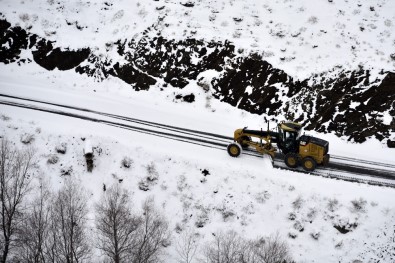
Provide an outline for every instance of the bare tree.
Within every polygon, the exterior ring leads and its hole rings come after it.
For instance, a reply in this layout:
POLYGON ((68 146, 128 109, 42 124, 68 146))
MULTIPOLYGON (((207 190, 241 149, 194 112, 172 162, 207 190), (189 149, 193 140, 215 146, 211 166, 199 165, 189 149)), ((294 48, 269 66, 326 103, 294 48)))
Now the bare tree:
POLYGON ((254 240, 248 240, 241 238, 235 231, 230 231, 224 234, 222 233, 215 234, 214 240, 210 243, 208 245, 205 252, 206 262, 211 263, 289 263, 293 262, 287 244, 281 240, 279 234, 273 235, 267 238, 261 238, 254 240))
POLYGON ((89 244, 88 236, 86 227, 88 210, 87 203, 87 198, 84 189, 70 179, 65 181, 63 188, 59 190, 54 199, 54 202, 51 208, 51 217, 49 238, 46 243, 48 261, 53 262, 77 263, 89 259, 91 250, 89 244))
POLYGON ((41 263, 46 261, 46 254, 45 243, 48 238, 50 215, 50 201, 51 193, 45 177, 41 176, 38 180, 38 195, 33 200, 29 206, 29 211, 25 214, 19 235, 18 242, 18 248, 17 259, 21 262, 41 263))
POLYGON ((31 172, 33 171, 34 161, 34 152, 31 148, 21 152, 11 145, 9 141, 3 138, 1 141, 0 150, 0 182, 1 222, 1 227, 2 233, 0 238, 1 248, 1 262, 6 262, 10 252, 14 245, 17 232, 21 224, 22 219, 24 198, 30 189, 29 185, 31 181, 31 172))
POLYGON ((137 230, 137 241, 138 247, 133 252, 132 258, 131 262, 136 263, 154 263, 159 261, 159 257, 164 244, 170 238, 168 223, 164 216, 159 213, 155 208, 154 203, 152 199, 147 199, 143 205, 143 213, 142 222, 137 230))
POLYGON ((142 221, 141 218, 133 214, 132 210, 130 197, 128 192, 117 184, 107 189, 104 193, 100 201, 96 206, 96 225, 98 241, 98 247, 110 260, 110 262, 120 263, 121 262, 127 262, 131 256, 131 252, 137 249, 137 240, 136 231, 142 221))
POLYGON ((194 261, 194 258, 197 251, 199 245, 198 241, 198 237, 193 231, 187 230, 183 232, 182 231, 181 236, 176 245, 176 251, 178 255, 179 259, 178 261, 181 263, 190 263, 194 261))
POLYGON ((220 233, 214 234, 214 241, 208 244, 205 251, 206 258, 209 263, 236 263, 240 262, 241 249, 244 244, 244 240, 234 231, 230 231, 226 233, 218 232, 220 233))
POLYGON ((289 249, 286 243, 282 241, 278 233, 267 238, 261 238, 257 240, 253 243, 253 248, 257 261, 255 262, 264 263, 282 263, 293 262, 293 261, 290 255, 289 249))

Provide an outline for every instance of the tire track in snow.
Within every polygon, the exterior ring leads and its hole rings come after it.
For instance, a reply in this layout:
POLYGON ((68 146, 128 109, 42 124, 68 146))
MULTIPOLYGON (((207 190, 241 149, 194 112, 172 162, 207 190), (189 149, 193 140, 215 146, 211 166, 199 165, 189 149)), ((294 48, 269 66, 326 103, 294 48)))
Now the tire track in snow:
MULTIPOLYGON (((146 128, 108 120, 95 118, 84 115, 31 105, 9 101, 0 100, 0 104, 34 110, 76 118, 88 121, 96 122, 115 127, 126 129, 133 131, 174 140, 222 150, 226 149, 229 141, 234 141, 232 137, 173 126, 112 114, 81 108, 30 99, 0 94, 3 97, 48 105, 97 115, 142 125, 151 128, 146 128), (160 130, 167 130, 165 132, 160 130)), ((366 167, 341 163, 331 162, 329 168, 322 168, 310 174, 320 175, 326 177, 336 178, 348 181, 363 182, 378 185, 383 185, 395 187, 395 184, 380 182, 376 182, 372 180, 363 180, 336 174, 335 173, 344 171, 362 176, 372 176, 374 177, 395 180, 395 171, 384 170, 379 168, 366 167)), ((395 165, 361 160, 355 158, 341 157, 345 160, 352 162, 363 162, 367 164, 378 166, 382 166, 395 169, 395 165)), ((274 167, 281 169, 306 173, 304 170, 296 169, 291 169, 278 164, 282 162, 281 155, 277 155, 273 163, 274 167)), ((262 157, 263 156, 249 149, 243 153, 250 156, 262 157)))

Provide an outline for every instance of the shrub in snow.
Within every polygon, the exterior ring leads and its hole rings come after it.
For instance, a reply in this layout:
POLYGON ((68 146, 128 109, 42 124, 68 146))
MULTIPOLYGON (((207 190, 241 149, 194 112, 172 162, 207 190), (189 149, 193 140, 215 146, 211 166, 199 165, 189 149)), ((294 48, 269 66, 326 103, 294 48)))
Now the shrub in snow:
POLYGON ((296 219, 297 216, 296 215, 294 212, 292 212, 288 214, 288 219, 292 221, 296 219))
POLYGON ((225 221, 223 222, 226 222, 235 216, 235 212, 232 210, 228 208, 224 208, 221 212, 223 220, 225 221))
POLYGON ((71 175, 73 171, 73 167, 71 166, 67 167, 65 167, 61 169, 60 174, 61 172, 61 176, 67 176, 71 175))
POLYGON ((184 230, 181 224, 180 223, 176 223, 175 229, 174 229, 177 234, 178 232, 178 234, 182 232, 184 230))
POLYGON ((67 150, 67 145, 66 143, 62 143, 58 145, 55 147, 56 152, 61 154, 65 154, 67 150))
POLYGON ((51 164, 55 164, 59 161, 59 157, 57 155, 53 154, 54 155, 50 155, 48 158, 47 163, 51 164))
POLYGON ((33 134, 25 133, 21 135, 20 140, 21 142, 25 144, 29 144, 34 141, 34 136, 33 134))
POLYGON ((122 166, 126 168, 130 168, 133 164, 133 160, 132 159, 128 157, 124 157, 121 162, 122 166))
POLYGON ((151 182, 156 181, 159 177, 159 173, 158 173, 155 165, 152 161, 151 164, 150 164, 146 166, 146 170, 148 175, 147 176, 147 180, 151 182))
POLYGON ((288 233, 288 237, 294 239, 296 239, 298 235, 297 232, 293 231, 291 231, 288 233))
POLYGON ((21 14, 20 13, 19 17, 21 21, 26 22, 30 20, 30 18, 29 14, 25 13, 21 14))
POLYGON ((113 22, 116 20, 117 20, 121 19, 124 15, 124 10, 120 10, 116 13, 115 13, 112 19, 112 23, 113 22))
POLYGON ((308 214, 307 212, 307 217, 310 222, 311 224, 312 222, 315 218, 317 213, 317 209, 315 208, 310 208, 308 214))
POLYGON ((357 227, 358 226, 357 222, 349 222, 351 221, 347 218, 340 218, 342 219, 338 219, 336 223, 332 226, 336 229, 340 232, 340 233, 345 234, 351 231, 357 227))
POLYGON ((295 200, 293 203, 292 201, 292 205, 295 210, 299 210, 302 206, 304 202, 304 201, 301 196, 298 196, 295 200))
POLYGON ((240 38, 241 36, 241 32, 236 30, 235 32, 234 30, 233 37, 234 38, 240 38))
POLYGON ((210 14, 209 17, 209 21, 211 21, 211 22, 216 20, 216 16, 217 18, 216 14, 212 13, 214 14, 210 14))
POLYGON ((178 178, 177 183, 177 187, 178 191, 182 192, 188 185, 186 182, 186 177, 184 175, 180 175, 178 178))
POLYGON ((335 247, 337 249, 341 249, 343 246, 343 240, 340 240, 336 242, 335 247))
POLYGON ((310 18, 309 16, 308 23, 312 24, 316 24, 318 22, 318 18, 314 16, 311 16, 310 18))
POLYGON ((267 191, 264 191, 257 193, 254 195, 255 199, 257 202, 262 204, 263 203, 267 200, 270 199, 271 196, 269 192, 267 191))
POLYGON ((250 215, 255 213, 255 208, 253 204, 254 203, 249 203, 248 205, 242 208, 242 211, 247 214, 251 214, 250 215))
POLYGON ((339 206, 339 203, 337 199, 335 198, 331 199, 329 199, 328 202, 327 207, 330 212, 333 212, 337 210, 339 206))
POLYGON ((199 228, 201 228, 205 226, 205 225, 208 221, 209 220, 207 211, 206 210, 202 210, 199 215, 198 215, 196 220, 195 222, 195 226, 199 228))
POLYGON ((9 121, 11 118, 5 115, 1 114, 0 117, 1 120, 4 121, 9 121))
POLYGON ((315 232, 311 232, 310 235, 313 239, 318 240, 320 236, 320 232, 318 231, 313 231, 315 232))
POLYGON ((294 229, 300 232, 303 232, 304 230, 304 226, 302 222, 298 221, 296 221, 293 226, 294 229))
POLYGON ((201 89, 202 87, 204 91, 207 92, 210 90, 210 85, 211 85, 208 79, 207 79, 203 77, 202 77, 197 81, 197 85, 201 87, 201 89))
POLYGON ((355 213, 362 212, 366 212, 366 207, 367 201, 362 198, 358 199, 358 200, 356 199, 351 201, 352 207, 351 206, 351 211, 355 213))
POLYGON ((148 191, 150 188, 150 187, 149 183, 145 180, 141 180, 138 184, 139 189, 144 191, 148 191))

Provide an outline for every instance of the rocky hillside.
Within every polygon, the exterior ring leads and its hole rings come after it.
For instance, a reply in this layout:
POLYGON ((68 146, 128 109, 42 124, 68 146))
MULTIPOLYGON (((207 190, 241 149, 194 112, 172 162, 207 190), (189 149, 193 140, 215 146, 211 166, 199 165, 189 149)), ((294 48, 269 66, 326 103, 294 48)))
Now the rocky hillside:
MULTIPOLYGON (((0 62, 5 63, 36 63, 48 70, 74 70, 80 74, 86 74, 99 81, 110 76, 122 79, 137 90, 148 90, 160 80, 164 83, 163 88, 177 88, 181 90, 191 82, 195 82, 216 99, 252 113, 262 115, 271 120, 277 120, 283 117, 303 123, 308 130, 315 130, 319 132, 332 132, 358 142, 364 142, 369 136, 382 140, 390 136, 390 132, 395 130, 395 118, 387 116, 395 116, 395 72, 382 71, 373 78, 370 71, 363 68, 353 71, 340 67, 327 72, 323 72, 303 80, 295 80, 285 72, 272 66, 258 53, 245 54, 242 50, 235 50, 235 46, 230 42, 207 42, 191 38, 180 41, 166 39, 160 35, 152 38, 148 34, 137 41, 133 39, 125 39, 117 41, 112 48, 116 48, 118 58, 97 55, 88 48, 72 50, 30 33, 18 26, 13 26, 4 19, 0 21, 0 62), (30 51, 34 62, 27 56, 21 55, 23 50, 30 51), (204 73, 210 71, 215 71, 214 77, 208 78, 204 73)), ((189 102, 194 102, 194 93, 185 95, 176 95, 176 99, 182 99, 189 102)), ((146 31, 156 30, 155 25, 146 31)))

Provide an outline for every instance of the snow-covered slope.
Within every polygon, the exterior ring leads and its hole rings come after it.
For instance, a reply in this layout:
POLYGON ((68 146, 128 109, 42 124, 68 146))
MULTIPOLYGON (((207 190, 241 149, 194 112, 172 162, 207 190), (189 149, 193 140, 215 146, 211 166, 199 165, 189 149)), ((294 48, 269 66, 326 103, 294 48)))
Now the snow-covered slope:
MULTIPOLYGON (((330 153, 390 163, 394 161, 393 150, 371 137, 394 137, 395 88, 394 81, 395 2, 390 0, 349 1, 345 0, 219 1, 198 0, 194 1, 147 0, 71 1, 0 0, 0 92, 6 94, 44 100, 209 132, 231 136, 235 128, 247 126, 254 128, 266 127, 266 120, 298 119, 314 130, 328 133, 314 134, 330 142, 330 153), (335 135, 361 141, 368 139, 362 145, 339 138, 335 135)), ((91 195, 90 211, 103 193, 103 185, 119 184, 130 191, 137 209, 146 197, 153 196, 157 205, 170 221, 173 242, 165 249, 164 262, 179 262, 175 244, 181 239, 180 231, 189 230, 198 234, 199 250, 194 262, 203 262, 204 246, 220 231, 234 230, 247 239, 278 233, 289 244, 292 256, 298 262, 393 262, 395 224, 394 189, 346 182, 273 169, 267 160, 245 155, 234 160, 223 151, 159 138, 90 122, 12 107, 0 104, 0 136, 8 138, 18 147, 26 148, 20 139, 32 135, 34 140, 29 144, 37 149, 40 169, 49 177, 54 190, 63 185, 65 175, 81 182, 91 195), (93 173, 87 173, 82 153, 86 143, 82 139, 89 139, 95 149, 93 173), (140 188, 154 168, 157 178, 143 192, 140 188), (66 154, 56 153, 55 148, 63 144, 67 146, 66 154), (121 162, 126 157, 133 161, 130 168, 122 167, 121 162), (55 164, 47 161, 55 156, 59 159, 55 164)), ((91 262, 99 262, 99 252, 95 251, 91 262)))
POLYGON ((99 81, 108 78, 120 78, 137 90, 154 88, 174 90, 174 99, 194 102, 195 93, 203 88, 206 92, 208 100, 213 98, 272 120, 292 119, 304 124, 307 129, 322 132, 331 132, 357 142, 362 142, 371 137, 381 140, 391 138, 395 125, 394 115, 395 83, 393 44, 391 33, 394 22, 392 2, 351 3, 322 1, 312 4, 308 1, 295 3, 289 1, 272 3, 244 2, 231 1, 227 4, 220 1, 214 3, 157 1, 143 3, 137 2, 59 2, 51 1, 32 6, 30 2, 5 2, 4 20, 0 20, 2 35, 2 53, 0 59, 3 63, 29 63, 33 61, 47 69, 69 70, 75 68, 76 72, 90 76, 99 81), (36 14, 45 11, 47 15, 43 19, 36 14))
POLYGON ((152 34, 160 33, 164 38, 180 40, 191 38, 219 41, 229 40, 235 43, 237 49, 243 50, 248 54, 251 50, 264 54, 264 58, 275 67, 282 69, 295 78, 304 79, 312 74, 330 70, 337 65, 341 65, 352 70, 362 65, 365 69, 393 70, 395 61, 389 57, 394 51, 395 3, 390 0, 347 1, 309 0, 294 1, 290 0, 266 1, 249 0, 245 1, 229 0, 173 1, 169 0, 149 1, 128 0, 88 1, 75 0, 69 1, 38 1, 29 0, 23 1, 1 0, 1 13, 14 25, 19 25, 33 33, 64 46, 73 49, 88 47, 100 54, 106 55, 106 51, 119 39, 139 39, 148 27, 155 25, 156 29, 152 34))
MULTIPOLYGON (((213 235, 231 230, 248 239, 279 233, 281 238, 288 243, 292 255, 296 262, 351 262, 358 260, 369 262, 382 258, 388 262, 392 261, 395 210, 392 201, 395 196, 394 189, 358 184, 274 169, 268 160, 245 155, 237 159, 229 157, 225 151, 165 139, 86 121, 40 112, 0 105, 1 125, 0 135, 12 141, 18 148, 36 147, 40 170, 50 179, 53 189, 59 189, 64 183, 64 178, 70 177, 80 182, 90 195, 90 211, 103 193, 103 185, 119 184, 133 193, 132 197, 137 211, 146 197, 154 197, 156 204, 170 221, 172 240, 162 257, 165 262, 177 262, 180 258, 175 249, 185 230, 196 233, 199 247, 195 262, 203 262, 205 245, 213 241, 213 235), (94 167, 92 173, 87 172, 83 152, 87 139, 94 148, 94 167), (129 169, 122 166, 122 161, 125 157, 131 160, 132 165, 129 169), (157 179, 152 182, 146 180, 154 168, 157 179), (34 140, 26 146, 20 140, 31 136, 34 140), (56 147, 66 147, 66 154, 57 153, 56 147), (56 156, 57 163, 48 162, 56 156)), ((205 107, 205 94, 197 95, 195 105, 184 102, 175 103, 170 99, 162 99, 163 92, 154 90, 141 92, 127 90, 128 84, 107 80, 92 86, 89 78, 82 76, 75 78, 74 73, 58 71, 49 72, 37 66, 27 65, 19 66, 15 65, 2 66, 2 91, 9 94, 37 99, 43 99, 57 103, 80 106, 90 109, 138 118, 226 135, 233 130, 235 124, 259 127, 265 123, 258 115, 249 115, 238 109, 213 101, 211 110, 205 107), (120 93, 109 92, 114 85, 118 87, 120 93)), ((370 141, 362 145, 345 142, 334 136, 327 135, 323 137, 331 142, 331 153, 388 162, 392 160, 392 149, 384 148, 378 141, 370 141)), ((94 256, 92 262, 100 260, 94 256)), ((95 223, 92 214, 90 222, 95 223)))

